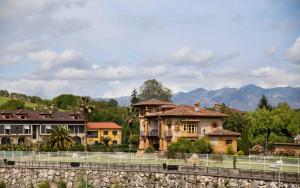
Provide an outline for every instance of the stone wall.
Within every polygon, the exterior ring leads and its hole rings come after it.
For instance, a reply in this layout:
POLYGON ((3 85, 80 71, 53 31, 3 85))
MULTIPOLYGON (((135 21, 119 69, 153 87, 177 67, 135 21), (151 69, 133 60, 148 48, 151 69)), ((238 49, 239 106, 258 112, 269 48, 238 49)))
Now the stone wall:
MULTIPOLYGON (((50 182, 52 188, 57 187, 56 183, 61 180, 67 183, 67 188, 76 188, 81 178, 87 174, 89 183, 94 185, 94 187, 135 187, 158 188, 162 187, 195 188, 223 188, 227 187, 244 188, 274 188, 279 187, 277 182, 271 182, 259 181, 244 179, 223 178, 219 177, 202 176, 175 174, 152 173, 132 172, 123 172, 99 170, 87 170, 87 171, 80 169, 35 169, 13 168, 0 168, 0 179, 6 183, 7 187, 13 188, 26 187, 30 187, 31 184, 35 185, 39 182, 46 181, 50 182)), ((282 183, 282 187, 287 188, 299 188, 300 184, 282 183)))

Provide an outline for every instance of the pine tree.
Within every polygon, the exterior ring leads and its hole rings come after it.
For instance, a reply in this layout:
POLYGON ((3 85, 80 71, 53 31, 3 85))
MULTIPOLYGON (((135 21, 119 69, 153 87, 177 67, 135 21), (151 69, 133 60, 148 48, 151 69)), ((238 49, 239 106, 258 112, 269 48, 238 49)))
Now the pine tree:
POLYGON ((269 102, 266 96, 264 95, 262 95, 261 100, 260 98, 259 102, 257 106, 257 109, 263 109, 264 108, 270 111, 274 108, 273 107, 269 102))
POLYGON ((137 91, 135 88, 132 92, 131 97, 131 105, 136 104, 138 101, 139 103, 139 100, 137 96, 137 91))

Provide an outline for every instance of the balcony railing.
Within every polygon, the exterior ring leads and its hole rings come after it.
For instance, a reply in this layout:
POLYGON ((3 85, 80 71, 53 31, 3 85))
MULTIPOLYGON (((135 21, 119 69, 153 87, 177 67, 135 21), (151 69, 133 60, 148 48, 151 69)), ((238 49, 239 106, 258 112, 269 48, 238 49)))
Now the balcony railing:
POLYGON ((146 131, 140 131, 140 136, 144 137, 143 136, 145 137, 146 136, 148 135, 146 131))
POLYGON ((150 131, 140 131, 140 136, 158 136, 158 130, 152 130, 150 131))
POLYGON ((182 132, 181 135, 181 137, 199 137, 200 135, 200 133, 196 132, 182 132))
POLYGON ((165 137, 172 137, 172 135, 173 135, 171 131, 165 131, 164 134, 165 137))

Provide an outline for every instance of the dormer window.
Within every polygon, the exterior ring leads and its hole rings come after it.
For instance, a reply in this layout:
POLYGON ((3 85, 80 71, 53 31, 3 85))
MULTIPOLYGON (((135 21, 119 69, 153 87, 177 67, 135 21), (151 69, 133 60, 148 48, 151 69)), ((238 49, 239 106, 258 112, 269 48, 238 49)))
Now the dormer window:
POLYGON ((212 124, 212 128, 215 129, 218 127, 218 123, 217 122, 213 122, 212 124))
POLYGON ((5 119, 10 119, 10 116, 9 115, 5 115, 5 119))
POLYGON ((27 118, 26 115, 21 115, 20 118, 22 119, 26 119, 27 118))

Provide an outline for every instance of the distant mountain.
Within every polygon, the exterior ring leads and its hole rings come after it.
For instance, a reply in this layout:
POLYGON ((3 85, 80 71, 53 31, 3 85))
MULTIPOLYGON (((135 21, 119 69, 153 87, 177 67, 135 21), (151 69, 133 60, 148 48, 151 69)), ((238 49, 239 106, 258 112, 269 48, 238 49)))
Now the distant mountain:
MULTIPOLYGON (((173 96, 172 101, 176 104, 180 104, 193 105, 196 101, 200 101, 202 107, 210 107, 217 103, 224 103, 232 108, 236 108, 242 110, 254 110, 256 107, 259 100, 264 93, 271 104, 275 106, 279 103, 283 102, 287 102, 292 108, 300 108, 300 88, 284 87, 280 87, 270 88, 266 89, 255 85, 248 85, 238 89, 236 88, 224 88, 216 90, 208 90, 201 88, 196 89, 188 92, 179 92, 173 96)), ((129 105, 130 97, 124 97, 116 98, 120 105, 129 105)))

